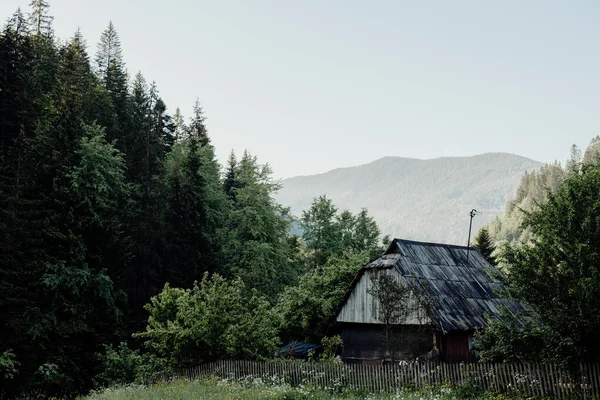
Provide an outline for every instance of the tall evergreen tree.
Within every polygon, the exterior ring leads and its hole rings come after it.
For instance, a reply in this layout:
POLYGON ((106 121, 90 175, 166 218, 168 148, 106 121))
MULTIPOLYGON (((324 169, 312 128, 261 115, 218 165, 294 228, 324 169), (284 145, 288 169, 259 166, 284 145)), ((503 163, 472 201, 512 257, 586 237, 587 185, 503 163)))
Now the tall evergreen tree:
POLYGON ((15 386, 44 391, 48 394, 68 392, 89 387, 94 367, 94 353, 100 350, 99 345, 113 337, 118 321, 118 292, 105 268, 104 256, 114 253, 109 246, 120 242, 115 214, 116 204, 122 193, 123 171, 117 154, 111 146, 101 141, 101 133, 86 128, 84 116, 90 90, 95 84, 81 38, 77 35, 61 50, 57 79, 53 92, 48 94, 50 104, 41 116, 31 146, 25 169, 32 171, 30 189, 23 193, 22 199, 29 208, 20 230, 24 243, 12 242, 21 252, 20 262, 26 287, 19 301, 10 300, 23 315, 9 318, 9 328, 20 330, 16 340, 8 341, 15 352, 20 369, 15 386))
POLYGON ((193 114, 192 118, 188 127, 189 136, 195 136, 198 140, 201 146, 205 146, 209 143, 209 139, 207 130, 205 124, 205 118, 203 110, 198 99, 196 101, 193 108, 193 114))
POLYGON ((166 232, 165 268, 167 272, 167 280, 188 287, 205 272, 214 272, 219 270, 222 263, 221 245, 223 241, 223 231, 229 211, 229 205, 221 184, 219 166, 215 159, 214 152, 211 145, 201 147, 197 136, 190 136, 189 138, 176 144, 167 158, 165 171, 168 208, 166 219, 166 232))
POLYGON ((102 34, 99 42, 95 59, 95 66, 96 72, 104 87, 108 92, 112 101, 114 115, 107 132, 109 140, 117 140, 117 145, 119 149, 127 153, 134 150, 127 148, 129 124, 128 95, 128 78, 125 65, 122 54, 121 43, 117 32, 111 21, 108 26, 102 34))
POLYGON ((483 227, 479 231, 474 241, 474 246, 488 262, 492 265, 496 265, 496 260, 492 253, 496 250, 492 240, 487 228, 483 227))
POLYGON ((600 136, 596 136, 596 137, 592 139, 584 154, 583 160, 583 164, 588 165, 600 165, 600 136))
POLYGON ((229 274, 241 278, 249 288, 255 288, 273 300, 289 280, 297 278, 297 272, 291 271, 289 260, 290 243, 287 239, 291 221, 288 210, 275 202, 274 195, 280 186, 272 179, 272 172, 269 166, 259 164, 256 158, 245 151, 235 171, 235 181, 240 186, 235 189, 235 200, 232 211, 229 216, 227 237, 224 250, 229 274))
POLYGON ((579 173, 581 169, 582 163, 582 155, 580 150, 577 145, 573 144, 571 148, 569 160, 567 162, 565 168, 567 173, 579 173))
POLYGON ((235 200, 235 189, 240 186, 236 179, 236 171, 238 164, 235 154, 232 149, 228 160, 224 178, 223 183, 224 190, 227 195, 230 199, 235 200))
POLYGON ((10 379, 5 375, 0 377, 0 396, 3 391, 7 394, 24 384, 23 374, 31 366, 23 360, 23 354, 34 353, 35 349, 23 334, 29 328, 26 319, 35 308, 34 282, 36 277, 28 267, 27 256, 33 253, 29 247, 31 243, 30 226, 27 222, 36 206, 27 195, 33 192, 32 177, 33 170, 30 166, 30 141, 35 129, 35 111, 31 77, 35 63, 32 43, 23 14, 18 10, 9 20, 0 34, 0 254, 2 254, 0 264, 0 354, 13 354, 17 361, 16 379, 10 379))
POLYGON ((171 163, 177 162, 176 166, 172 164, 167 176, 169 188, 169 207, 167 218, 168 239, 166 240, 165 263, 169 282, 178 287, 188 287, 196 280, 200 279, 209 266, 207 258, 210 250, 205 236, 206 216, 205 194, 206 188, 205 180, 201 173, 202 159, 197 138, 192 137, 178 153, 171 156, 171 163))
POLYGON ((176 129, 177 129, 175 122, 171 116, 166 112, 167 110, 165 103, 159 96, 155 102, 152 111, 154 135, 156 138, 160 138, 163 146, 163 154, 170 152, 175 142, 176 129))
POLYGON ((51 37, 53 34, 52 23, 54 18, 48 14, 49 9, 50 7, 47 1, 43 0, 33 0, 30 4, 31 9, 32 9, 29 20, 30 22, 31 30, 34 35, 41 36, 51 37))
POLYGON ((185 139, 186 135, 187 127, 185 123, 184 118, 179 107, 177 107, 173 116, 174 132, 174 142, 178 142, 185 139))

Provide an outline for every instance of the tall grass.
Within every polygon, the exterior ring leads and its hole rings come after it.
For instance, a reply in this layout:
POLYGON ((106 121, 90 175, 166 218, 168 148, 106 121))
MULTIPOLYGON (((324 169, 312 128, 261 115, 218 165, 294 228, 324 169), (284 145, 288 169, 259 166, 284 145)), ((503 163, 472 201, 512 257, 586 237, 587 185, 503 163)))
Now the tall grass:
POLYGON ((394 400, 443 400, 460 399, 493 400, 506 399, 502 395, 478 394, 445 387, 431 388, 420 391, 401 391, 394 393, 379 393, 375 394, 361 391, 339 390, 335 391, 316 388, 300 387, 292 387, 288 385, 271 385, 222 381, 213 379, 209 380, 190 381, 182 380, 161 383, 149 386, 132 385, 106 389, 91 394, 83 400, 175 400, 190 400, 194 399, 219 400, 249 400, 262 399, 285 400, 301 400, 305 399, 324 400, 342 399, 355 400, 373 399, 394 400))

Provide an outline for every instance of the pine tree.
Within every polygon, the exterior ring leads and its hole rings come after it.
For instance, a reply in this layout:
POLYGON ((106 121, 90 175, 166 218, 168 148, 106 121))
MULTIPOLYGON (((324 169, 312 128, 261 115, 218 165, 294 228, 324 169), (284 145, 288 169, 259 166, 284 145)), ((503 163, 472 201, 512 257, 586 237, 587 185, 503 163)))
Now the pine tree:
POLYGON ((144 315, 143 307, 150 297, 159 291, 161 285, 160 278, 163 265, 161 251, 162 233, 162 223, 165 211, 162 185, 159 177, 163 170, 164 148, 162 134, 159 130, 154 108, 158 101, 158 94, 155 84, 148 85, 142 74, 138 73, 134 79, 128 107, 129 111, 130 125, 127 136, 127 179, 133 184, 132 197, 133 201, 127 223, 127 230, 131 238, 133 255, 127 287, 130 294, 129 299, 133 317, 136 323, 141 323, 144 315))
POLYGON ((165 103, 159 96, 155 102, 152 112, 153 112, 154 129, 155 133, 154 135, 157 139, 160 138, 163 146, 162 154, 158 154, 161 158, 166 153, 170 152, 175 142, 176 128, 175 122, 171 116, 166 113, 167 109, 165 103))
POLYGON ((184 118, 178 106, 175 111, 173 118, 174 130, 174 142, 178 142, 186 138, 186 134, 187 128, 185 124, 184 118))
POLYGON ((205 124, 205 117, 201 106, 199 100, 196 100, 193 110, 193 115, 189 125, 188 131, 190 136, 194 136, 198 139, 200 146, 206 146, 210 142, 205 124))
POLYGON ((565 168, 567 173, 573 173, 577 174, 580 172, 582 164, 582 157, 581 150, 573 143, 570 153, 570 157, 566 164, 565 168))
POLYGON ((475 238, 474 242, 474 246, 489 263, 496 266, 496 260, 492 253, 495 251, 495 247, 492 241, 491 237, 487 228, 482 227, 475 238))
POLYGON ((206 271, 214 272, 215 268, 213 254, 208 235, 207 218, 208 207, 206 203, 207 195, 207 181, 204 172, 204 159, 196 137, 192 137, 187 141, 179 145, 168 156, 166 176, 167 180, 168 200, 169 205, 166 217, 167 231, 168 238, 165 244, 165 253, 166 279, 178 287, 190 287, 195 280, 199 280, 206 271))
POLYGON ((120 73, 124 71, 124 64, 120 39, 111 20, 108 26, 101 35, 100 42, 98 43, 96 56, 95 60, 96 64, 96 72, 108 90, 113 89, 113 82, 116 76, 112 75, 116 72, 120 73))
MULTIPOLYGON (((29 194, 35 192, 33 182, 30 154, 30 142, 35 129, 34 101, 31 78, 35 62, 32 43, 23 14, 18 10, 9 20, 0 33, 0 252, 1 256, 0 267, 0 355, 10 351, 19 363, 17 377, 29 374, 30 364, 23 356, 35 352, 35 347, 24 337, 24 333, 31 327, 26 317, 36 310, 35 297, 39 293, 35 285, 36 278, 30 269, 28 259, 33 252, 31 247, 32 237, 35 233, 28 221, 36 211, 36 204, 31 201, 29 194)), ((0 388, 10 396, 21 384, 0 373, 0 388)))
POLYGON ((36 135, 32 140, 29 170, 34 171, 32 190, 26 194, 30 207, 26 224, 22 228, 27 238, 24 247, 27 251, 20 260, 29 283, 24 295, 28 309, 27 318, 10 322, 20 327, 23 338, 17 352, 22 368, 22 385, 42 390, 49 394, 70 392, 88 387, 95 366, 94 353, 100 350, 100 343, 111 340, 116 329, 119 312, 117 305, 119 294, 105 268, 104 257, 112 252, 108 243, 119 243, 118 228, 110 222, 111 217, 117 223, 118 208, 115 204, 121 192, 123 171, 111 146, 98 139, 98 132, 86 130, 84 115, 89 94, 95 83, 81 37, 77 34, 60 52, 60 61, 55 87, 47 98, 51 103, 40 120, 36 135), (38 371, 51 371, 40 375, 38 371))
POLYGON ((43 0, 34 0, 29 4, 32 10, 30 14, 29 21, 32 33, 37 36, 41 36, 52 37, 53 35, 52 23, 54 18, 47 13, 50 7, 47 1, 43 0))
POLYGON ((122 54, 121 43, 113 23, 111 21, 108 26, 102 34, 99 42, 95 59, 95 69, 98 77, 109 94, 112 102, 114 116, 107 132, 109 140, 117 140, 117 147, 125 153, 129 153, 134 150, 127 147, 128 139, 127 135, 129 128, 128 89, 128 78, 125 65, 122 54))
POLYGON ((233 150, 232 150, 229 157, 223 183, 224 190, 227 195, 231 200, 235 200, 235 192, 236 188, 240 187, 239 182, 236 181, 236 170, 238 166, 237 159, 233 150))
POLYGON ((596 136, 596 137, 592 139, 584 154, 583 161, 583 165, 600 165, 600 136, 596 136))
POLYGON ((272 179, 272 171, 267 164, 261 165, 254 156, 245 151, 235 171, 236 180, 241 186, 235 190, 236 199, 227 224, 228 229, 224 243, 224 250, 228 273, 233 276, 240 277, 246 284, 248 288, 255 288, 273 300, 295 273, 291 268, 289 255, 290 243, 287 239, 291 223, 289 211, 275 202, 274 196, 280 185, 272 179))

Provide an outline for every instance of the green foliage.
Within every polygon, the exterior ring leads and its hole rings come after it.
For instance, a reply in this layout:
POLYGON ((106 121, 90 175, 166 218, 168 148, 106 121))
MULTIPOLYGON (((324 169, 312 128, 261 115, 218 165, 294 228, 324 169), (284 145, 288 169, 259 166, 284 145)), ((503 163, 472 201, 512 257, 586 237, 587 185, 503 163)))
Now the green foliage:
POLYGON ((201 282, 194 285, 192 289, 175 289, 166 285, 160 294, 152 298, 146 308, 150 314, 146 330, 134 336, 145 339, 145 345, 158 356, 167 360, 172 367, 179 367, 197 365, 201 360, 223 358, 249 358, 254 359, 262 357, 275 348, 278 342, 277 335, 277 317, 270 309, 268 301, 254 292, 248 294, 241 280, 228 281, 216 274, 211 277, 206 273, 201 282))
POLYGON ((514 315, 505 311, 502 315, 502 319, 491 321, 486 329, 476 332, 474 336, 474 346, 482 361, 486 362, 511 363, 523 363, 530 362, 535 363, 544 361, 551 362, 562 362, 572 353, 572 343, 568 340, 562 340, 549 326, 542 324, 537 316, 523 315, 514 315))
POLYGON ((337 210, 332 200, 323 195, 314 199, 310 209, 303 212, 301 222, 303 237, 308 249, 312 251, 312 264, 321 265, 325 263, 329 257, 340 254, 345 251, 364 252, 368 254, 370 258, 376 257, 379 252, 378 242, 380 234, 379 228, 373 218, 369 216, 366 209, 362 209, 356 216, 346 210, 338 214, 337 210))
POLYGON ((138 351, 130 349, 126 342, 121 342, 118 346, 104 345, 104 350, 99 356, 101 363, 101 371, 94 379, 98 387, 106 387, 134 383, 143 383, 149 378, 158 373, 166 371, 166 367, 163 360, 155 357, 149 354, 142 354, 138 351))
POLYGON ((555 193, 566 178, 581 174, 583 168, 587 168, 597 164, 598 154, 600 154, 600 137, 595 137, 586 149, 583 158, 580 150, 576 145, 572 145, 569 158, 566 163, 564 168, 558 163, 546 164, 537 171, 525 172, 517 189, 515 198, 506 204, 505 213, 491 222, 487 228, 493 243, 499 249, 506 243, 511 244, 526 243, 532 240, 531 228, 525 223, 526 215, 531 212, 535 211, 548 200, 548 194, 555 193))
POLYGON ((474 240, 474 246, 481 254, 490 264, 495 266, 496 264, 495 256, 493 254, 495 250, 495 247, 490 236, 487 228, 483 227, 480 230, 474 240))
POLYGON ((276 313, 282 317, 283 336, 287 338, 316 340, 324 335, 327 324, 341 302, 352 281, 362 266, 369 261, 368 254, 348 252, 341 255, 330 257, 326 263, 311 270, 302 276, 297 286, 289 286, 282 293, 276 306, 276 313))
POLYGON ((489 393, 481 393, 476 386, 469 382, 464 385, 455 388, 447 387, 430 387, 419 390, 406 388, 393 392, 374 392, 346 388, 326 389, 310 386, 294 387, 283 384, 274 385, 263 383, 252 383, 224 382, 214 379, 187 381, 180 380, 167 382, 146 387, 142 386, 127 386, 108 389, 93 393, 84 399, 93 400, 141 400, 178 399, 182 400, 203 399, 229 399, 248 400, 263 399, 278 400, 303 399, 326 400, 338 399, 355 400, 371 399, 392 400, 396 399, 411 400, 447 400, 464 399, 497 400, 522 399, 518 396, 496 395, 489 393))
POLYGON ((338 351, 343 345, 343 341, 339 335, 335 335, 331 337, 326 336, 322 338, 321 343, 323 347, 323 351, 319 359, 320 362, 332 362, 337 361, 336 358, 338 351))
POLYGON ((527 172, 523 175, 521 182, 517 190, 515 198, 507 203, 504 215, 493 221, 487 228, 491 237, 497 248, 507 243, 526 243, 530 241, 532 237, 531 229, 524 223, 526 214, 533 211, 537 210, 539 206, 547 201, 548 194, 556 191, 562 183, 564 179, 564 171, 559 163, 545 165, 537 171, 527 172))
POLYGON ((259 164, 256 158, 245 152, 239 163, 234 169, 234 180, 230 188, 230 195, 232 210, 228 215, 227 228, 224 232, 223 249, 228 275, 241 278, 249 289, 257 289, 273 302, 284 286, 295 283, 299 272, 294 269, 296 264, 290 261, 291 251, 295 249, 293 245, 288 239, 291 221, 288 210, 274 201, 274 195, 280 185, 273 180, 271 167, 259 164))
POLYGON ((555 331, 562 339, 572 343, 575 350, 573 357, 578 360, 592 360, 600 354, 596 334, 600 326, 600 310, 597 300, 600 296, 600 206, 600 168, 593 166, 583 168, 580 174, 571 174, 555 192, 548 194, 548 201, 526 217, 525 224, 534 236, 530 244, 506 247, 503 256, 504 262, 509 266, 511 287, 517 297, 526 300, 539 314, 542 322, 555 331))
POLYGON ((18 372, 18 368, 19 364, 16 360, 16 356, 12 350, 8 349, 3 352, 0 356, 0 382, 7 381, 15 377, 18 372))

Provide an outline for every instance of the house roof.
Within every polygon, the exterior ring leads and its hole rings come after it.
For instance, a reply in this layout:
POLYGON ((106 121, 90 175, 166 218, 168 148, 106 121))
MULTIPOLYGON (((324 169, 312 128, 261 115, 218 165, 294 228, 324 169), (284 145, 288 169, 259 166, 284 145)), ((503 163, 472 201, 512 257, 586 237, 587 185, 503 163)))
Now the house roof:
POLYGON ((499 319, 504 308, 511 313, 532 313, 531 308, 519 302, 502 298, 499 293, 504 289, 500 282, 501 274, 499 270, 489 264, 476 249, 460 246, 395 239, 382 256, 364 266, 354 282, 353 286, 364 272, 370 269, 380 269, 395 268, 415 293, 423 295, 431 306, 431 317, 436 328, 442 331, 467 330, 485 327, 488 317, 499 319))

